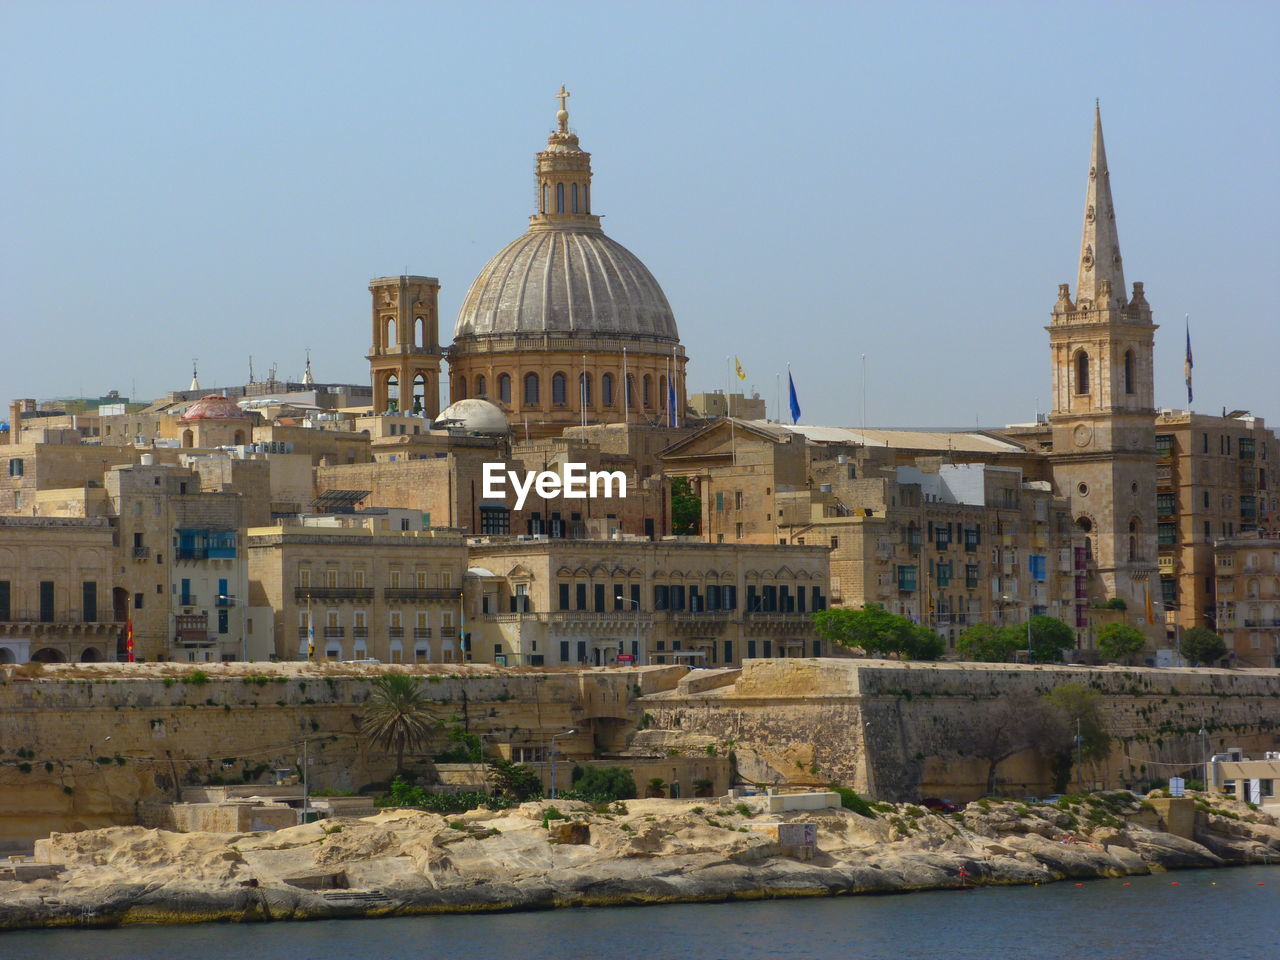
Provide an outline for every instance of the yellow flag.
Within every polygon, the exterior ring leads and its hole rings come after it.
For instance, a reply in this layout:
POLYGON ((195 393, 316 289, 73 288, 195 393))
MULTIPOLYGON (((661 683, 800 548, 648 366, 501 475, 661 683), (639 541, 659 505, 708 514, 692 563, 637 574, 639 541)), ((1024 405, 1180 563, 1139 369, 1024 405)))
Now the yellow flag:
POLYGON ((735 355, 735 369, 737 377, 741 380, 745 380, 746 375, 740 360, 735 355))

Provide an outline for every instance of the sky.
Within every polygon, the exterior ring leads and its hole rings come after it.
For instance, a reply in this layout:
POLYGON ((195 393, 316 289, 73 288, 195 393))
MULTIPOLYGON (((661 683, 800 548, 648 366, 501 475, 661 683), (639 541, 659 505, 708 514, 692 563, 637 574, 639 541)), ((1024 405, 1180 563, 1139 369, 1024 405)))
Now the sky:
POLYGON ((1156 318, 1156 405, 1185 408, 1183 316, 1191 316, 1196 410, 1246 409, 1280 423, 1276 281, 1280 245, 1280 4, 1094 3, 686 3, 72 2, 6 0, 0 6, 0 374, 7 398, 103 394, 111 388, 146 400, 187 386, 196 357, 203 386, 244 383, 250 371, 300 377, 308 348, 318 381, 368 383, 369 278, 406 272, 439 277, 443 337, 476 273, 525 228, 534 203, 533 158, 554 125, 555 91, 567 84, 572 126, 594 158, 593 203, 607 232, 646 262, 670 300, 688 356, 690 393, 726 386, 726 358, 735 356, 771 409, 789 363, 806 423, 957 427, 1026 421, 1047 408, 1050 378, 1046 325, 1061 282, 1075 283, 1095 98, 1100 98, 1126 279, 1143 281, 1156 318))

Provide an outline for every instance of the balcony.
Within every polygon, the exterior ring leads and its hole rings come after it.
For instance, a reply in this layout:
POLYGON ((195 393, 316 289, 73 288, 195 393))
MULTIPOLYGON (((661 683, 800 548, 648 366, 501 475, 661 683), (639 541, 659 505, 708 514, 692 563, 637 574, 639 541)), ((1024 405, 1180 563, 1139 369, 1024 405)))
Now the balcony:
POLYGON ((323 635, 325 639, 342 639, 345 635, 345 628, 341 626, 325 626, 323 629, 323 635))
POLYGON ((136 546, 132 548, 132 555, 134 560, 142 560, 144 561, 150 558, 151 552, 150 548, 145 546, 136 546))
POLYGON ((441 639, 450 639, 458 637, 458 628, 453 626, 442 626, 439 632, 441 639))
POLYGON ((1174 469, 1172 463, 1158 463, 1156 466, 1156 478, 1158 486, 1170 486, 1173 482, 1174 469))
POLYGON ((215 640, 209 635, 208 626, 208 618, 206 614, 188 614, 175 616, 175 631, 174 642, 186 647, 211 645, 215 640))
POLYGON ((1160 574, 1173 574, 1176 569, 1176 556, 1167 554, 1161 554, 1158 559, 1158 569, 1160 574))
POLYGON ((388 637, 392 639, 400 639, 404 637, 405 631, 402 626, 388 626, 387 631, 388 637))
POLYGON ((198 605, 198 600, 197 595, 190 593, 179 595, 178 601, 180 606, 187 607, 192 607, 198 605))
POLYGON ((31 615, 23 616, 13 610, 0 621, 0 636, 35 637, 47 637, 51 639, 70 636, 104 636, 114 634, 125 627, 125 621, 99 620, 88 620, 79 618, 76 611, 67 611, 65 617, 43 618, 31 615))
POLYGON ((369 634, 369 628, 366 626, 353 626, 352 633, 353 638, 358 639, 367 639, 369 634))
POLYGON ((432 636, 432 629, 429 627, 415 627, 413 630, 413 640, 429 640, 432 636))
POLYGON ((373 587, 341 586, 309 587, 295 587, 295 600, 299 601, 316 600, 335 600, 372 601, 374 594, 373 587))
POLYGON ((431 587, 384 587, 383 592, 384 599, 390 601, 433 601, 456 600, 461 599, 461 590, 457 588, 431 587))

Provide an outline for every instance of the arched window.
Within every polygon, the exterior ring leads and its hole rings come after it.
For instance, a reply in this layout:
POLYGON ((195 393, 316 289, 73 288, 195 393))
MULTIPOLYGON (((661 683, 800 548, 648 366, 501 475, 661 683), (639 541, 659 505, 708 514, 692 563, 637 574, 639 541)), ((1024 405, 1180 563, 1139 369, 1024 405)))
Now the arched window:
POLYGON ((427 346, 427 333, 426 318, 422 316, 415 317, 415 341, 417 346, 427 346))
POLYGON ((190 448, 194 446, 194 435, 192 429, 187 429, 183 431, 182 438, 182 446, 185 448, 190 448))
POLYGON ((1128 558, 1130 562, 1138 560, 1137 553, 1136 537, 1131 535, 1129 538, 1129 554, 1128 558))
POLYGON ((1087 394, 1089 391, 1089 359, 1086 352, 1080 351, 1076 356, 1076 393, 1081 394, 1087 394))
POLYGON ((541 212, 545 214, 548 210, 549 194, 549 185, 544 183, 542 187, 541 196, 541 212))
POLYGON ((565 192, 563 182, 556 185, 557 197, 557 213, 565 213, 565 192))
POLYGON ((579 386, 580 402, 584 408, 588 407, 592 402, 592 379, 590 373, 582 372, 579 378, 579 386))
POLYGON ((643 406, 647 409, 652 409, 653 404, 652 389, 652 376, 647 374, 643 376, 642 385, 642 394, 643 406))
POLYGON ((552 383, 552 403, 558 405, 564 405, 566 402, 567 384, 567 378, 563 372, 558 372, 553 374, 552 383))
POLYGON ((1134 394, 1134 355, 1132 350, 1127 350, 1124 355, 1123 367, 1124 387, 1125 394, 1134 394))
POLYGON ((536 406, 539 402, 539 376, 535 373, 531 372, 525 375, 523 383, 523 401, 526 406, 536 406))
POLYGON ((475 377, 475 395, 478 397, 483 398, 487 396, 487 386, 486 377, 482 374, 475 377))
POLYGON ((584 205, 583 203, 584 213, 590 214, 590 185, 585 183, 583 187, 584 195, 584 205))
POLYGON ((579 213, 579 187, 577 183, 573 183, 571 188, 572 206, 572 213, 579 213))
POLYGON ((456 380, 456 384, 455 399, 460 400, 467 398, 467 384, 465 376, 459 375, 456 380))
POLYGON ((614 404, 614 379, 612 373, 604 373, 602 376, 601 388, 602 392, 602 406, 611 408, 614 404))
POLYGON ((399 387, 398 378, 395 374, 390 374, 387 379, 387 409, 385 412, 397 413, 400 409, 399 387))
POLYGON ((635 376, 629 373, 626 378, 624 404, 628 409, 634 406, 636 398, 635 393, 635 376))
POLYGON ((244 444, 244 431, 238 430, 234 432, 233 443, 235 445, 240 445, 244 444))
POLYGON ((397 343, 397 332, 395 319, 391 316, 387 316, 384 320, 383 335, 383 347, 388 347, 397 343))
POLYGON ((506 373, 501 373, 498 381, 499 397, 499 401, 504 404, 511 404, 511 376, 506 373))
POLYGON ((661 411, 666 411, 668 406, 668 384, 667 377, 664 375, 659 378, 659 391, 658 404, 661 411))

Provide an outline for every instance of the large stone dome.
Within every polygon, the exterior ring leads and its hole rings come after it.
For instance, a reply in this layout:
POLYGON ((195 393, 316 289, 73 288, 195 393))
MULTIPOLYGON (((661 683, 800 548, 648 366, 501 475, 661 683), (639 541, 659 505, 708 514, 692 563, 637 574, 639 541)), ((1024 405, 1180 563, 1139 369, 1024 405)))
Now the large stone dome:
POLYGON ((677 342, 676 322, 664 293, 652 274, 634 254, 596 229, 538 226, 507 245, 486 265, 471 286, 460 311, 454 333, 455 339, 528 335, 567 337, 635 337, 677 342))

